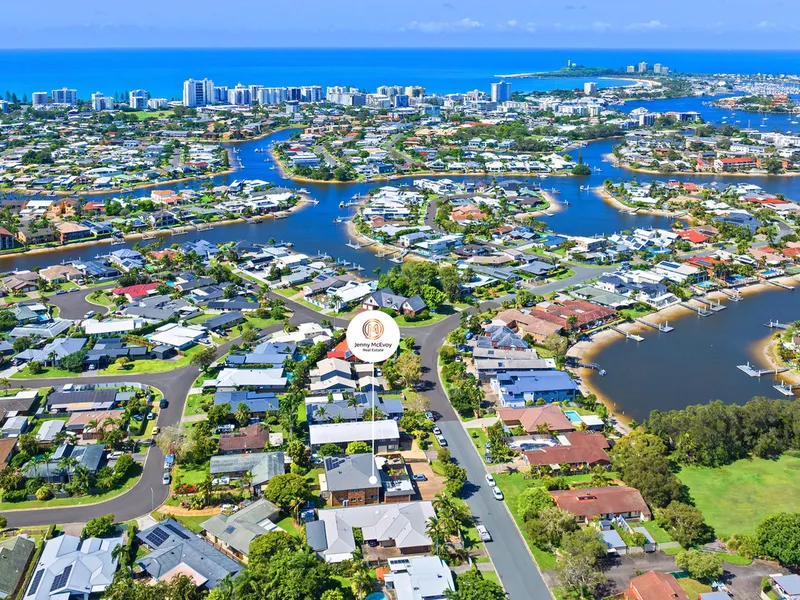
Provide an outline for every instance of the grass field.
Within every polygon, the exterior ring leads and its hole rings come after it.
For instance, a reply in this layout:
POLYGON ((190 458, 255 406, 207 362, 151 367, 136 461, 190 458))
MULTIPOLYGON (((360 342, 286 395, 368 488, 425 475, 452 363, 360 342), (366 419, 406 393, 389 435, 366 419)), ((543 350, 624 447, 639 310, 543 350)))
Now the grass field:
POLYGON ((113 364, 99 371, 98 375, 126 375, 152 373, 166 372, 184 367, 190 364, 192 357, 197 353, 204 349, 204 346, 198 344, 186 350, 183 356, 179 356, 173 360, 165 360, 151 359, 135 360, 127 365, 125 369, 120 370, 117 365, 113 364))
POLYGON ((438 309, 436 313, 430 313, 427 318, 410 321, 403 315, 399 315, 395 317, 395 320, 400 327, 419 327, 432 325, 441 321, 455 313, 455 309, 449 305, 443 305, 438 309))
POLYGON ((691 600, 698 600, 699 594, 703 593, 712 592, 711 587, 688 577, 686 578, 677 579, 679 584, 687 594, 691 600))
POLYGON ((179 464, 175 466, 174 475, 174 481, 189 485, 197 485, 203 482, 210 472, 207 465, 198 466, 192 465, 181 465, 179 464))
POLYGON ((60 378, 74 378, 79 375, 66 369, 54 368, 44 368, 42 373, 36 374, 32 374, 27 367, 25 367, 10 378, 13 379, 37 379, 60 378))
POLYGON ((686 485, 697 506, 703 513, 707 523, 715 529, 716 534, 728 536, 734 533, 752 533, 760 521, 766 517, 781 512, 794 512, 800 510, 800 458, 784 456, 777 460, 745 459, 721 468, 693 467, 683 468, 677 476, 686 485))

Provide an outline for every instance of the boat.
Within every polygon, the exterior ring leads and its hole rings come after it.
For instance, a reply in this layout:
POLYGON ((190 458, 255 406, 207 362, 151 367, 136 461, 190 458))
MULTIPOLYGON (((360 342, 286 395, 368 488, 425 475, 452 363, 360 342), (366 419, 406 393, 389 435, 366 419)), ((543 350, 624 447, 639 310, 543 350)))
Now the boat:
POLYGON ((554 187, 550 190, 552 194, 560 194, 560 191, 554 187))
POLYGON ((587 188, 585 186, 581 185, 580 187, 580 191, 585 191, 587 188))
POLYGON ((334 224, 338 224, 343 222, 344 221, 340 218, 342 217, 336 217, 333 221, 334 224))
POLYGON ((346 203, 345 205, 344 201, 340 201, 339 205, 338 205, 340 209, 342 209, 346 207, 346 203))
POLYGON ((565 206, 569 206, 571 205, 569 201, 568 200, 564 200, 564 204, 565 206))

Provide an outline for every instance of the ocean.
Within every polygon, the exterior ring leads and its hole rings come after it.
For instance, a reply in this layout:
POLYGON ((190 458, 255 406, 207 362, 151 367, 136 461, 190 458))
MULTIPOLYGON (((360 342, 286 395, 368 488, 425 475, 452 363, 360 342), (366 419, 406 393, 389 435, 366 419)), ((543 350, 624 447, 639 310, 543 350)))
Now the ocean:
MULTIPOLYGON (((617 68, 643 61, 663 64, 676 71, 703 73, 794 73, 800 63, 800 51, 603 50, 435 49, 255 49, 141 49, 87 50, 0 50, 0 93, 13 92, 19 96, 64 87, 77 88, 80 97, 88 99, 95 90, 108 94, 134 89, 146 89, 155 97, 178 98, 182 92, 182 82, 188 78, 212 78, 218 85, 259 84, 267 86, 302 85, 348 85, 372 91, 379 85, 420 85, 434 93, 465 92, 476 88, 486 90, 497 75, 558 69, 570 62, 591 66, 617 68)), ((583 79, 562 81, 513 80, 513 90, 525 91, 582 86, 583 79)))

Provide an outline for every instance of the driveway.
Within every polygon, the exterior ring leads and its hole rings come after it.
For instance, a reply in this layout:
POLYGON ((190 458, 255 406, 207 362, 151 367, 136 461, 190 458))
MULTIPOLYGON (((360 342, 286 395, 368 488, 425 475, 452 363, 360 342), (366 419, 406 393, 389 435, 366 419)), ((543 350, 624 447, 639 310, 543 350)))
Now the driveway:
POLYGON ((419 495, 419 500, 432 500, 436 495, 444 490, 445 486, 445 481, 443 477, 433 472, 430 466, 427 462, 416 462, 408 464, 413 474, 423 474, 427 477, 427 481, 417 481, 415 482, 419 495))

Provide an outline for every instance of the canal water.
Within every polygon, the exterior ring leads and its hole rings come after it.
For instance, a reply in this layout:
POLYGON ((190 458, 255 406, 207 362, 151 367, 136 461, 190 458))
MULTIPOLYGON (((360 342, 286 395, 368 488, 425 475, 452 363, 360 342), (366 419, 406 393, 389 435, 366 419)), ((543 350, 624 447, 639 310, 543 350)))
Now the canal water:
POLYGON ((745 296, 739 303, 728 302, 726 309, 704 318, 690 312, 669 323, 676 328, 667 334, 649 328, 639 334, 645 338, 643 342, 622 339, 613 342, 591 355, 591 359, 608 372, 604 377, 593 372, 586 375, 588 384, 603 397, 612 401, 618 411, 631 418, 642 420, 654 409, 665 411, 719 399, 729 403, 743 403, 755 396, 785 398, 772 387, 776 382, 775 376, 749 377, 735 367, 748 362, 760 368, 768 368, 755 346, 775 331, 764 326, 771 320, 788 322, 800 319, 800 303, 797 293, 776 288, 745 296))

